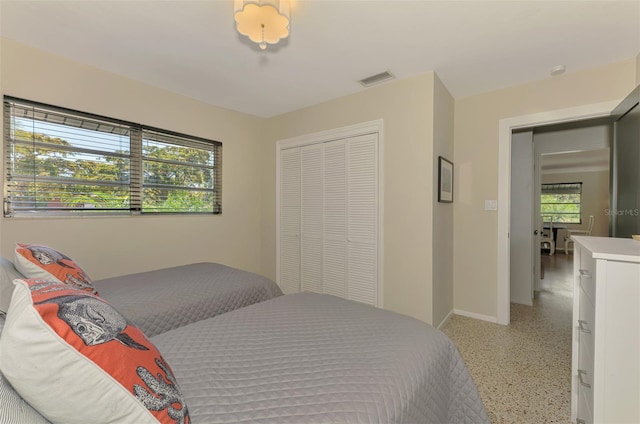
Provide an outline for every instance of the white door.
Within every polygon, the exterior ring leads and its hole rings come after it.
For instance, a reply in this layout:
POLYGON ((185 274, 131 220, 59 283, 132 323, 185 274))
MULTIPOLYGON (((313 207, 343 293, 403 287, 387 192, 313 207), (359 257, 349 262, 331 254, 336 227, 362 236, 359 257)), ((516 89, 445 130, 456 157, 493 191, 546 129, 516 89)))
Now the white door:
POLYGON ((344 139, 325 143, 324 148, 324 193, 323 216, 323 260, 324 292, 338 297, 348 298, 348 289, 347 285, 348 277, 347 228, 347 143, 344 139))
POLYGON ((510 245, 510 302, 532 305, 534 285, 534 264, 536 251, 539 259, 539 249, 533 249, 537 242, 532 211, 534 210, 534 172, 532 159, 533 155, 533 135, 531 131, 511 134, 511 182, 510 227, 509 239, 510 245))
POLYGON ((280 157, 280 221, 279 284, 284 294, 300 292, 300 262, 301 258, 300 249, 301 197, 301 161, 300 148, 281 150, 280 157))
POLYGON ((323 242, 322 238, 323 216, 323 187, 324 183, 323 170, 323 144, 316 144, 301 148, 301 232, 301 290, 318 293, 323 293, 323 274, 322 270, 323 256, 323 242))
POLYGON ((378 179, 378 134, 369 134, 351 138, 348 143, 347 166, 347 180, 348 188, 347 192, 348 210, 347 244, 348 248, 348 298, 354 300, 375 305, 379 305, 378 282, 378 223, 379 205, 378 198, 379 194, 378 179))
POLYGON ((378 250, 380 205, 379 196, 379 156, 378 133, 363 135, 280 150, 279 229, 278 282, 285 293, 304 291, 330 294, 374 305, 381 306, 378 250))

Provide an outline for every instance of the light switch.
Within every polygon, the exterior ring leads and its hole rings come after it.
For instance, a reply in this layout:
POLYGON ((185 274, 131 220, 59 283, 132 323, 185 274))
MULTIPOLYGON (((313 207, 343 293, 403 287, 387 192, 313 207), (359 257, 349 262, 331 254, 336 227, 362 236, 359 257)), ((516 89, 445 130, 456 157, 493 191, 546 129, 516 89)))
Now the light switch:
POLYGON ((497 200, 485 200, 485 210, 497 210, 497 200))

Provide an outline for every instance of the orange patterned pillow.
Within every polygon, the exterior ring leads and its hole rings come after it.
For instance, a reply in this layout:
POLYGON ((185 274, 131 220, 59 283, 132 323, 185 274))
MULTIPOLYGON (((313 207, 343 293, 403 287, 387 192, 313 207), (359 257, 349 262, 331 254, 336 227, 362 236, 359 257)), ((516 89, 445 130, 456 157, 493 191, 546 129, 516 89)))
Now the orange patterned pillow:
POLYGON ((92 285, 92 281, 80 266, 70 258, 62 253, 50 247, 36 244, 23 244, 17 243, 15 251, 15 266, 22 274, 31 279, 40 279, 65 283, 71 286, 88 292, 94 294, 98 294, 92 285))
POLYGON ((190 420, 185 402, 171 369, 155 346, 141 332, 101 298, 61 283, 54 283, 41 280, 15 280, 15 289, 0 342, 0 369, 19 394, 50 421, 71 424, 106 422, 188 424, 190 420))

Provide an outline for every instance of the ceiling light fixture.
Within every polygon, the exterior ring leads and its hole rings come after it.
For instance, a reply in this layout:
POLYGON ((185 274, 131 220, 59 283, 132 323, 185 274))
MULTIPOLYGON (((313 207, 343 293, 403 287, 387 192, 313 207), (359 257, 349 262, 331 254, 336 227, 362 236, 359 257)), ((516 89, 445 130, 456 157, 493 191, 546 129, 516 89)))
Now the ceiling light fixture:
POLYGON ((238 32, 259 45, 261 50, 265 50, 268 44, 277 44, 280 40, 289 37, 290 14, 289 9, 289 0, 268 0, 264 1, 258 0, 235 0, 234 7, 234 15, 238 32))

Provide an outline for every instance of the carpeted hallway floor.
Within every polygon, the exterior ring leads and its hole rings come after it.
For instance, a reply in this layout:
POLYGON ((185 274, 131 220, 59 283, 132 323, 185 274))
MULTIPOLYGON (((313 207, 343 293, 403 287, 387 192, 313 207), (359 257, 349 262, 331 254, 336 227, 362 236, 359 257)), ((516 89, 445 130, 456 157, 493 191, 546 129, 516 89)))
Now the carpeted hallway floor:
POLYGON ((504 326, 455 315, 441 329, 453 340, 463 357, 477 386, 492 423, 499 424, 505 423, 538 424, 570 422, 572 287, 572 256, 566 256, 560 252, 551 257, 546 255, 542 257, 545 269, 545 277, 541 282, 541 290, 536 296, 533 307, 511 303, 511 325, 504 326))

